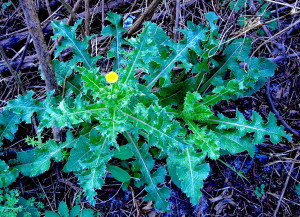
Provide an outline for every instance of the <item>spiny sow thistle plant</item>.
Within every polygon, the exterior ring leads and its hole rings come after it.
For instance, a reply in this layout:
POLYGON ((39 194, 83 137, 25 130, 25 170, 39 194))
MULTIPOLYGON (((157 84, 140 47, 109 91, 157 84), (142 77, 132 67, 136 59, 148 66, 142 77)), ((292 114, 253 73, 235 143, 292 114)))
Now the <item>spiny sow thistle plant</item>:
POLYGON ((39 122, 38 128, 41 133, 45 128, 57 127, 67 129, 66 140, 58 143, 50 139, 43 145, 17 154, 18 163, 14 165, 1 161, 1 186, 7 186, 15 180, 21 171, 23 175, 33 177, 43 173, 49 169, 51 160, 65 162, 63 172, 72 172, 76 175, 87 199, 91 204, 95 204, 96 189, 101 189, 107 169, 118 180, 124 182, 124 187, 133 184, 138 187, 145 186, 146 194, 144 201, 154 201, 156 210, 170 211, 168 200, 171 191, 164 183, 166 174, 170 176, 172 180, 190 199, 191 203, 197 204, 200 197, 203 181, 210 174, 210 167, 204 158, 218 159, 221 154, 228 153, 234 154, 246 150, 253 157, 254 146, 264 141, 267 135, 273 143, 278 143, 283 138, 292 139, 281 126, 277 126, 274 114, 270 113, 267 121, 263 121, 262 117, 256 112, 252 112, 252 120, 247 120, 239 110, 233 119, 220 114, 216 116, 212 107, 223 100, 234 100, 243 95, 250 95, 262 87, 267 77, 273 75, 276 65, 265 58, 248 57, 251 51, 251 38, 237 39, 221 46, 218 37, 217 17, 213 12, 206 13, 207 25, 197 25, 187 21, 187 28, 179 30, 185 38, 178 43, 170 39, 162 29, 154 23, 146 22, 141 33, 131 38, 122 38, 126 31, 122 26, 122 17, 114 13, 108 13, 107 19, 111 24, 103 28, 102 34, 114 37, 107 55, 107 59, 113 59, 114 63, 110 73, 104 76, 94 64, 103 56, 92 57, 87 51, 89 41, 93 36, 88 36, 81 40, 76 38, 76 30, 81 21, 70 27, 62 22, 53 21, 52 26, 55 32, 53 38, 64 37, 57 47, 53 64, 58 82, 65 90, 63 96, 52 96, 50 92, 42 102, 34 98, 34 93, 30 91, 25 95, 9 101, 1 115, 1 139, 12 140, 20 122, 31 123, 31 118, 34 113, 39 122), (73 58, 66 62, 61 62, 57 58, 63 50, 72 46, 73 58), (181 72, 173 72, 175 65, 185 69, 181 72), (119 145, 121 137, 126 142, 119 145), (160 164, 155 164, 155 160, 160 160, 160 164), (142 73, 137 76, 137 70, 142 73))

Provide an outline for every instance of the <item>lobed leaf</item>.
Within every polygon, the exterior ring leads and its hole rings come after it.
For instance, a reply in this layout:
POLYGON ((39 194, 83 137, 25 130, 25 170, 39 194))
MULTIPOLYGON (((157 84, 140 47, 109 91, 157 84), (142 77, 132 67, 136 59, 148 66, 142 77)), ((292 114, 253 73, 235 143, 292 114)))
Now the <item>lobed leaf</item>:
POLYGON ((186 148, 182 153, 176 154, 170 152, 167 160, 168 170, 174 183, 189 197, 190 197, 191 203, 195 205, 198 204, 200 198, 202 194, 200 190, 203 186, 203 181, 208 177, 210 170, 209 164, 205 163, 204 158, 205 160, 205 155, 201 153, 196 153, 193 148, 186 148))
POLYGON ((0 113, 0 147, 2 144, 2 140, 5 138, 11 141, 14 139, 14 134, 17 132, 18 128, 18 124, 20 124, 21 120, 20 115, 13 113, 6 110, 0 113))
POLYGON ((133 122, 133 127, 132 132, 134 129, 138 129, 137 135, 139 133, 144 136, 147 140, 150 146, 157 146, 163 150, 167 150, 171 147, 181 149, 190 145, 184 140, 185 132, 176 120, 172 120, 172 116, 168 115, 165 109, 157 105, 153 105, 147 108, 140 103, 135 106, 133 111, 128 110, 122 113, 129 119, 127 120, 133 122))
POLYGON ((144 198, 145 201, 155 201, 154 207, 159 210, 165 211, 169 211, 169 204, 166 200, 170 197, 170 190, 166 186, 158 187, 158 184, 163 183, 166 173, 165 167, 161 167, 154 172, 151 172, 154 166, 154 161, 148 151, 148 145, 145 144, 141 147, 139 147, 137 142, 135 138, 127 132, 126 136, 129 142, 128 146, 134 154, 136 159, 132 164, 141 169, 142 175, 141 179, 145 183, 146 187, 147 194, 144 198))
POLYGON ((71 147, 76 146, 76 143, 81 143, 81 137, 75 139, 69 131, 67 134, 67 138, 65 142, 57 143, 52 140, 48 140, 44 146, 40 148, 36 148, 31 150, 17 153, 17 160, 19 161, 19 165, 16 166, 17 170, 18 168, 22 174, 26 176, 33 177, 41 174, 50 169, 51 159, 53 159, 56 161, 61 161, 64 157, 64 150, 71 147))
POLYGON ((183 118, 186 120, 195 120, 202 121, 207 120, 210 116, 214 115, 213 114, 211 110, 210 107, 209 107, 203 103, 199 102, 202 98, 200 94, 196 92, 190 93, 192 92, 188 92, 185 98, 183 112, 183 118))
POLYGON ((250 138, 246 136, 242 137, 237 134, 235 130, 224 130, 212 129, 212 130, 218 137, 219 142, 220 144, 220 148, 232 154, 236 154, 245 151, 247 151, 251 157, 254 157, 255 151, 255 145, 251 139, 252 138, 250 138))
POLYGON ((42 101, 38 101, 37 99, 33 99, 33 96, 34 92, 32 91, 28 91, 26 95, 20 95, 15 99, 8 102, 6 108, 5 106, 5 110, 12 112, 19 115, 19 118, 27 123, 31 123, 31 118, 34 112, 35 113, 36 113, 38 117, 42 119, 41 117, 44 113, 47 107, 47 104, 50 104, 50 96, 53 94, 51 93, 48 94, 46 100, 42 101))
POLYGON ((127 60, 123 63, 127 65, 123 73, 122 80, 125 85, 128 81, 132 85, 136 85, 136 79, 133 78, 138 68, 142 68, 147 74, 149 70, 148 63, 153 59, 151 58, 159 55, 160 47, 163 43, 169 39, 165 33, 160 27, 153 23, 146 22, 143 30, 137 37, 133 38, 127 39, 128 43, 134 49, 128 52, 122 52, 127 56, 127 60))
POLYGON ((186 123, 188 124, 189 128, 193 133, 190 136, 190 138, 194 143, 197 148, 202 151, 203 155, 207 156, 212 159, 216 159, 219 158, 220 154, 219 152, 221 144, 222 144, 222 140, 219 140, 219 137, 212 131, 207 129, 207 127, 201 127, 201 128, 196 124, 191 121, 187 121, 186 123))
POLYGON ((89 134, 89 138, 83 137, 80 143, 76 143, 76 145, 71 149, 70 156, 63 170, 66 172, 74 172, 80 181, 80 185, 83 189, 88 201, 92 204, 96 202, 94 198, 97 194, 95 189, 100 189, 104 183, 104 178, 106 171, 106 165, 108 161, 113 157, 113 153, 110 149, 111 144, 110 143, 106 136, 102 136, 93 129, 89 134))
POLYGON ((103 34, 101 35, 107 35, 112 36, 115 38, 114 39, 111 43, 111 47, 107 54, 107 57, 109 58, 116 57, 114 69, 112 70, 116 70, 121 68, 121 52, 123 48, 122 47, 123 44, 126 44, 126 41, 122 38, 122 34, 126 31, 123 27, 122 24, 122 16, 119 15, 115 13, 109 12, 107 14, 106 20, 107 20, 113 25, 108 25, 103 28, 101 33, 103 34))
POLYGON ((55 58, 57 58, 62 51, 67 48, 72 47, 73 54, 73 58, 72 61, 75 62, 82 62, 84 67, 91 69, 95 67, 95 64, 98 59, 103 58, 99 56, 95 57, 92 57, 88 52, 89 41, 95 36, 87 36, 81 41, 77 39, 76 34, 76 30, 78 27, 82 22, 82 20, 78 20, 74 25, 75 26, 70 26, 62 22, 54 21, 51 22, 51 25, 54 30, 55 34, 52 38, 55 39, 60 37, 64 37, 61 41, 60 45, 57 45, 55 53, 55 58))
POLYGON ((237 111, 236 118, 228 118, 221 114, 218 117, 218 119, 207 119, 213 123, 218 124, 217 129, 237 129, 236 133, 241 137, 245 136, 248 133, 254 132, 254 136, 253 143, 258 144, 264 142, 265 136, 268 135, 270 136, 270 140, 275 144, 281 141, 283 136, 284 137, 291 141, 291 136, 285 132, 283 126, 278 126, 277 121, 273 113, 269 113, 268 122, 265 124, 262 118, 257 112, 253 111, 252 117, 252 121, 247 121, 241 112, 237 111))
POLYGON ((3 160, 0 160, 0 188, 6 187, 13 183, 17 178, 19 176, 19 172, 18 169, 14 168, 9 168, 9 164, 8 166, 3 160))
POLYGON ((187 71, 191 68, 191 64, 188 62, 189 50, 195 51, 199 55, 203 54, 200 48, 201 41, 206 41, 206 34, 208 30, 207 28, 201 25, 197 26, 191 22, 188 22, 188 27, 183 30, 179 30, 185 35, 185 39, 180 42, 181 43, 176 43, 171 40, 169 40, 163 43, 164 46, 168 46, 171 52, 166 58, 162 58, 162 56, 155 58, 155 62, 159 65, 152 71, 152 73, 143 77, 147 80, 146 81, 147 87, 149 88, 153 87, 158 79, 163 79, 161 86, 167 85, 171 83, 170 73, 172 69, 177 61, 181 61, 187 71))

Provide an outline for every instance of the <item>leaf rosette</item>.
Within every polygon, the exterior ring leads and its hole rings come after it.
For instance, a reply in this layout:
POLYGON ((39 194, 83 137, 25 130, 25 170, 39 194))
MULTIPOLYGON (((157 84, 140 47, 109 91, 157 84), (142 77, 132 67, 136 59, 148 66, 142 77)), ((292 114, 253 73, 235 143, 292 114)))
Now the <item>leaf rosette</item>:
POLYGON ((73 172, 77 177, 87 199, 93 206, 97 201, 96 189, 102 189, 107 170, 118 180, 124 182, 124 186, 135 184, 139 187, 144 184, 147 193, 143 200, 154 201, 155 208, 164 211, 170 210, 169 198, 170 190, 165 183, 165 178, 168 174, 174 183, 188 196, 193 204, 197 204, 201 194, 200 190, 210 171, 207 159, 218 159, 223 151, 234 154, 239 152, 248 151, 250 155, 254 156, 254 147, 268 137, 276 144, 284 138, 291 139, 281 126, 277 125, 275 117, 271 112, 266 123, 257 112, 253 112, 252 120, 248 120, 238 110, 234 119, 221 114, 216 115, 213 106, 223 100, 234 100, 243 95, 248 95, 260 89, 268 77, 273 75, 276 65, 263 58, 250 57, 251 49, 251 39, 236 39, 220 48, 216 14, 210 12, 206 14, 207 25, 188 22, 187 28, 179 30, 184 38, 179 42, 174 42, 157 24, 146 22, 141 32, 134 37, 124 39, 125 30, 122 25, 122 16, 109 12, 106 20, 111 23, 103 28, 102 34, 112 36, 112 42, 106 58, 113 61, 110 72, 105 74, 96 65, 97 61, 105 58, 100 56, 91 56, 88 51, 89 41, 94 36, 87 36, 81 40, 76 37, 76 30, 83 21, 78 21, 72 26, 56 21, 51 22, 55 33, 53 39, 62 37, 61 43, 57 46, 53 63, 58 82, 64 89, 63 95, 54 97, 50 92, 44 100, 36 100, 32 91, 9 102, 0 115, 0 141, 6 139, 12 141, 21 122, 31 123, 31 118, 34 114, 38 121, 39 134, 48 128, 56 127, 68 129, 65 140, 58 143, 51 139, 44 142, 43 147, 17 153, 18 165, 11 165, 1 161, 2 166, 0 187, 4 187, 12 183, 20 172, 26 176, 36 176, 50 169, 51 161, 64 162, 63 172, 73 172), (74 55, 66 62, 57 59, 62 51, 71 47, 74 55), (184 68, 179 73, 173 68, 177 66, 184 68), (247 63, 247 69, 240 67, 241 63, 247 63), (111 165, 114 161, 120 164, 111 165))

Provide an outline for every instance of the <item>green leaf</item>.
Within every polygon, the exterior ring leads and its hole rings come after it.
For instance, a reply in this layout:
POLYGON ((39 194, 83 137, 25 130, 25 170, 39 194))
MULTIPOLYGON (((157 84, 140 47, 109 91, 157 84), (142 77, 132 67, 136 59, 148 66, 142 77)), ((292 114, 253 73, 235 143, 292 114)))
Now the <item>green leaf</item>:
POLYGON ((254 158, 255 146, 250 138, 246 136, 242 137, 241 136, 237 134, 235 130, 222 130, 212 129, 212 130, 218 137, 218 138, 220 145, 221 143, 220 148, 227 151, 232 154, 236 154, 244 151, 248 151, 249 155, 254 158))
POLYGON ((218 18, 218 16, 213 12, 209 12, 205 14, 206 16, 206 18, 209 22, 210 29, 209 34, 210 34, 209 39, 209 47, 212 47, 218 45, 219 42, 220 41, 215 38, 218 34, 218 27, 215 23, 217 22, 218 18))
POLYGON ((76 30, 78 27, 82 22, 82 20, 78 20, 74 25, 75 26, 70 26, 62 22, 54 21, 51 22, 51 25, 54 30, 55 34, 52 38, 55 39, 61 37, 63 37, 55 52, 55 58, 57 58, 61 52, 65 49, 69 47, 72 47, 73 55, 73 59, 72 61, 78 62, 82 62, 84 67, 91 69, 95 67, 95 64, 98 59, 103 58, 99 56, 97 57, 92 57, 88 52, 88 48, 89 44, 88 41, 95 36, 87 36, 81 41, 76 38, 76 30))
POLYGON ((95 100, 101 96, 101 92, 103 92, 106 85, 106 83, 104 75, 100 74, 100 72, 96 69, 89 70, 85 68, 83 68, 79 70, 81 72, 82 76, 81 78, 84 83, 83 87, 83 91, 86 93, 91 90, 92 96, 95 100))
POLYGON ((52 64, 54 71, 56 74, 56 78, 57 82, 59 85, 63 85, 67 77, 69 77, 72 73, 73 71, 76 67, 76 59, 71 59, 70 61, 64 62, 60 62, 59 60, 55 59, 52 62, 52 64))
POLYGON ((120 69, 121 67, 121 57, 122 45, 126 43, 126 41, 122 38, 122 34, 126 31, 122 26, 122 16, 112 12, 108 12, 106 20, 108 20, 112 25, 105 26, 102 30, 102 35, 109 35, 114 36, 114 40, 112 41, 110 50, 108 52, 107 57, 110 58, 114 57, 116 58, 115 63, 114 70, 120 69))
POLYGON ((67 204, 63 201, 61 201, 58 208, 58 211, 61 217, 69 217, 69 210, 67 204))
POLYGON ((227 86, 218 86, 212 90, 212 91, 210 95, 206 95, 203 99, 203 101, 205 105, 211 105, 211 106, 215 105, 221 101, 222 100, 227 100, 227 101, 231 99, 234 100, 238 99, 238 97, 242 95, 244 92, 246 88, 244 85, 245 82, 236 80, 237 79, 232 79, 225 85, 227 86))
POLYGON ((147 73, 149 69, 148 64, 154 56, 158 56, 160 47, 162 43, 163 43, 169 39, 164 31, 158 26, 154 23, 147 22, 143 25, 145 26, 142 32, 137 37, 128 39, 129 45, 135 48, 129 52, 124 52, 128 59, 123 63, 127 65, 123 74, 125 75, 121 77, 121 81, 125 84, 129 81, 132 85, 136 85, 136 80, 134 77, 137 68, 143 68, 147 73))
POLYGON ((9 168, 9 164, 8 166, 3 160, 0 160, 0 188, 6 187, 13 183, 19 175, 19 173, 18 169, 14 168, 9 168))
POLYGON ((44 114, 39 126, 40 128, 47 127, 57 126, 58 127, 67 127, 72 128, 78 124, 85 122, 90 123, 94 116, 100 116, 105 114, 106 109, 106 105, 99 101, 96 103, 91 103, 90 101, 86 100, 84 96, 80 95, 75 98, 67 98, 63 100, 59 103, 57 107, 53 106, 49 106, 44 114))
POLYGON ((191 203, 195 205, 199 203, 199 199, 202 194, 200 190, 203 186, 203 181, 208 177, 210 170, 209 164, 205 163, 204 158, 205 160, 205 156, 201 153, 197 153, 191 148, 187 148, 180 154, 169 153, 169 156, 167 160, 168 170, 174 183, 189 197, 190 197, 191 203))
POLYGON ((224 70, 227 68, 231 70, 231 71, 235 76, 235 78, 239 79, 239 75, 242 78, 245 73, 244 68, 240 66, 241 61, 242 62, 246 62, 248 61, 251 50, 251 45, 252 41, 251 38, 244 38, 240 39, 237 39, 233 40, 231 44, 226 47, 223 53, 225 62, 223 66, 224 70))
POLYGON ((59 217, 61 216, 56 213, 51 211, 46 210, 45 213, 45 217, 59 217))
POLYGON ((158 79, 163 78, 164 80, 161 86, 167 85, 171 83, 170 73, 172 69, 177 61, 181 61, 187 71, 191 68, 191 64, 188 62, 189 50, 194 50, 200 56, 202 52, 200 46, 201 41, 206 41, 207 28, 201 25, 197 26, 191 22, 187 22, 187 29, 181 29, 180 31, 185 35, 185 39, 180 42, 181 43, 176 43, 171 40, 169 40, 163 43, 163 46, 168 46, 172 51, 170 55, 167 58, 157 57, 155 62, 160 65, 150 74, 143 77, 147 80, 147 87, 149 88, 153 87, 158 79))
POLYGON ((222 56, 217 58, 221 64, 218 65, 216 69, 211 72, 213 72, 211 76, 209 78, 205 78, 205 81, 201 82, 204 83, 200 86, 199 91, 201 93, 205 91, 209 85, 220 86, 224 85, 224 83, 226 83, 223 78, 225 74, 226 74, 228 70, 233 73, 231 74, 233 79, 237 77, 233 77, 238 75, 238 78, 243 78, 245 74, 246 76, 245 68, 241 67, 240 63, 244 63, 248 61, 251 50, 251 40, 250 38, 247 38, 243 39, 239 39, 233 40, 231 44, 227 46, 226 47, 224 51, 222 56))
POLYGON ((49 93, 47 99, 41 102, 36 99, 33 99, 33 96, 34 92, 32 91, 28 91, 26 95, 19 95, 16 99, 9 101, 6 107, 5 106, 5 110, 11 111, 16 114, 18 114, 22 121, 24 121, 27 123, 31 123, 31 118, 34 112, 36 112, 39 118, 45 111, 46 109, 46 104, 48 104, 50 100, 50 97, 51 93, 49 93))
POLYGON ((97 117, 97 118, 101 123, 101 125, 98 125, 95 129, 102 134, 104 134, 108 140, 109 141, 115 146, 117 147, 117 143, 116 141, 118 133, 122 133, 131 127, 127 120, 127 117, 122 115, 122 111, 118 110, 115 108, 109 108, 107 113, 106 113, 101 117, 97 117))
POLYGON ((74 172, 77 176, 80 182, 80 186, 83 188, 88 201, 92 204, 96 202, 94 198, 96 195, 95 189, 100 189, 104 183, 103 179, 105 175, 107 162, 113 157, 113 153, 110 149, 110 143, 106 137, 99 134, 94 130, 92 130, 89 135, 89 138, 83 137, 80 143, 78 142, 71 151, 67 162, 63 169, 66 172, 74 172))
POLYGON ((131 176, 124 170, 119 167, 111 165, 107 165, 108 172, 109 171, 112 175, 113 177, 119 181, 124 182, 128 182, 131 178, 131 176))
POLYGON ((164 178, 166 174, 166 171, 164 167, 160 167, 158 170, 153 173, 150 173, 154 166, 154 161, 148 151, 147 145, 145 144, 141 147, 139 147, 135 139, 128 133, 125 134, 129 142, 129 146, 131 150, 135 155, 136 159, 133 163, 134 167, 139 167, 142 173, 142 178, 141 176, 142 181, 146 184, 146 188, 147 194, 143 199, 146 201, 155 201, 154 207, 159 210, 165 211, 169 211, 169 204, 166 200, 170 197, 170 190, 166 186, 158 187, 158 184, 164 182, 164 178))
POLYGON ((0 113, 0 147, 2 144, 2 140, 5 138, 11 141, 14 139, 14 135, 17 131, 18 129, 18 125, 21 121, 20 119, 20 115, 11 112, 5 111, 4 111, 0 113))
POLYGON ((22 197, 20 197, 19 196, 17 205, 22 207, 22 211, 17 214, 17 217, 22 217, 26 216, 35 217, 40 217, 41 215, 41 214, 31 201, 27 200, 22 197))
POLYGON ((3 2, 1 5, 1 7, 4 11, 5 10, 10 6, 13 4, 12 3, 11 1, 7 2, 3 2))
POLYGON ((78 217, 80 214, 80 206, 78 205, 74 206, 70 211, 70 215, 68 216, 73 217, 78 217))
POLYGON ((33 177, 41 174, 49 169, 52 158, 56 161, 61 161, 64 157, 63 153, 64 149, 69 148, 76 145, 76 143, 81 143, 81 137, 75 139, 69 131, 65 142, 57 143, 52 140, 48 140, 45 145, 41 148, 36 148, 32 150, 17 153, 17 158, 20 163, 16 168, 17 168, 21 171, 23 175, 33 177))
POLYGON ((249 0, 233 0, 235 1, 231 1, 229 4, 230 9, 236 11, 234 12, 239 12, 241 9, 246 8, 249 4, 249 0))
POLYGON ((190 79, 185 80, 182 82, 177 83, 173 83, 162 88, 161 87, 159 93, 160 105, 164 106, 175 105, 182 105, 184 101, 184 98, 187 93, 187 92, 192 91, 195 89, 195 80, 194 78, 190 78, 190 79))
POLYGON ((122 160, 126 160, 132 157, 133 156, 133 152, 128 148, 128 145, 122 145, 124 146, 119 146, 119 148, 117 148, 114 152, 114 157, 122 160))
POLYGON ((259 144, 265 141, 265 135, 269 135, 272 143, 276 144, 281 141, 282 137, 284 137, 291 141, 291 136, 285 132, 283 126, 278 126, 277 121, 273 113, 269 113, 268 122, 265 124, 262 118, 257 112, 253 111, 252 117, 252 121, 249 121, 244 118, 243 114, 237 111, 237 115, 234 119, 228 118, 221 114, 219 115, 219 119, 209 119, 210 122, 218 124, 217 129, 237 129, 237 134, 241 137, 245 136, 248 133, 254 132, 254 141, 253 139, 254 144, 259 144))
POLYGON ((245 86, 249 89, 243 94, 246 95, 250 95, 254 93, 260 89, 266 83, 267 77, 271 77, 274 75, 277 65, 269 60, 265 58, 257 58, 253 57, 248 61, 249 65, 249 69, 247 73, 247 74, 244 75, 245 81, 245 86))
POLYGON ((182 114, 184 119, 189 120, 195 120, 202 121, 207 120, 210 116, 214 115, 213 114, 211 110, 208 106, 203 103, 198 102, 202 99, 202 98, 199 93, 195 92, 191 93, 192 92, 188 92, 185 98, 184 105, 183 113, 182 114))
POLYGON ((200 127, 191 121, 189 121, 185 122, 189 125, 189 129, 194 133, 190 135, 190 139, 194 142, 196 147, 202 151, 203 155, 207 155, 210 159, 215 159, 219 158, 220 154, 219 155, 220 144, 222 144, 217 135, 213 132, 209 130, 205 127, 200 127))
POLYGON ((96 216, 94 211, 90 209, 87 209, 81 210, 79 205, 74 206, 70 211, 70 215, 69 213, 69 209, 65 202, 63 201, 61 201, 59 205, 58 212, 59 214, 56 213, 52 211, 45 211, 45 217, 94 217, 96 216))
POLYGON ((97 216, 93 210, 91 209, 84 209, 86 210, 82 210, 82 211, 78 217, 93 217, 97 216))
POLYGON ((300 184, 298 183, 295 188, 297 195, 300 196, 300 184))
POLYGON ((135 129, 139 129, 139 133, 144 136, 147 140, 150 146, 156 146, 162 149, 162 150, 166 150, 170 147, 174 147, 180 149, 190 145, 184 140, 185 132, 183 128, 182 128, 176 120, 172 120, 172 116, 168 115, 165 109, 159 106, 155 105, 148 108, 141 104, 137 104, 132 111, 128 110, 125 114, 125 111, 123 114, 128 117, 128 121, 134 122, 133 127, 135 129))

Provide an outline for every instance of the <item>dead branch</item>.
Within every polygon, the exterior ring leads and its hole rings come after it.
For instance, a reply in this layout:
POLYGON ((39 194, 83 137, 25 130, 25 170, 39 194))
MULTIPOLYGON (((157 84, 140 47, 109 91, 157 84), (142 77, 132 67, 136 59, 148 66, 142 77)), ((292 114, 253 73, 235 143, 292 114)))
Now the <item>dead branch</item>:
MULTIPOLYGON (((51 58, 49 54, 48 49, 44 37, 38 17, 33 0, 24 0, 22 6, 25 17, 26 23, 29 31, 32 37, 34 46, 38 57, 42 72, 44 75, 46 86, 46 91, 50 91, 54 90, 58 95, 59 91, 58 86, 56 80, 55 74, 51 62, 51 58)), ((61 133, 59 128, 53 126, 53 137, 56 142, 61 141, 61 133)))
POLYGON ((3 48, 2 47, 1 45, 0 48, 0 53, 4 60, 7 65, 8 68, 10 72, 13 76, 16 81, 17 84, 20 89, 22 94, 24 95, 26 91, 25 90, 22 84, 21 80, 18 75, 16 71, 14 70, 10 64, 3 48))
POLYGON ((159 0, 154 0, 147 8, 145 12, 142 14, 140 16, 137 20, 132 26, 127 33, 128 36, 130 36, 138 29, 141 24, 151 16, 153 15, 153 13, 157 6, 161 1, 159 0))
POLYGON ((90 11, 89 4, 89 0, 85 0, 85 33, 87 36, 90 35, 90 11))
POLYGON ((25 0, 22 5, 28 28, 33 40, 34 46, 36 50, 41 67, 43 73, 45 77, 46 87, 47 91, 56 90, 54 91, 58 92, 58 88, 55 76, 55 74, 53 70, 51 62, 51 58, 49 55, 48 50, 41 27, 37 14, 34 8, 35 8, 34 4, 32 0, 25 0))
MULTIPOLYGON (((19 68, 22 70, 27 70, 33 68, 37 68, 37 66, 38 58, 36 54, 34 55, 33 55, 25 57, 22 66, 19 68)), ((7 65, 6 65, 5 61, 0 61, 0 73, 3 74, 9 70, 7 65)), ((9 60, 10 65, 14 68, 16 68, 18 65, 21 59, 22 58, 19 58, 13 61, 9 60)))

